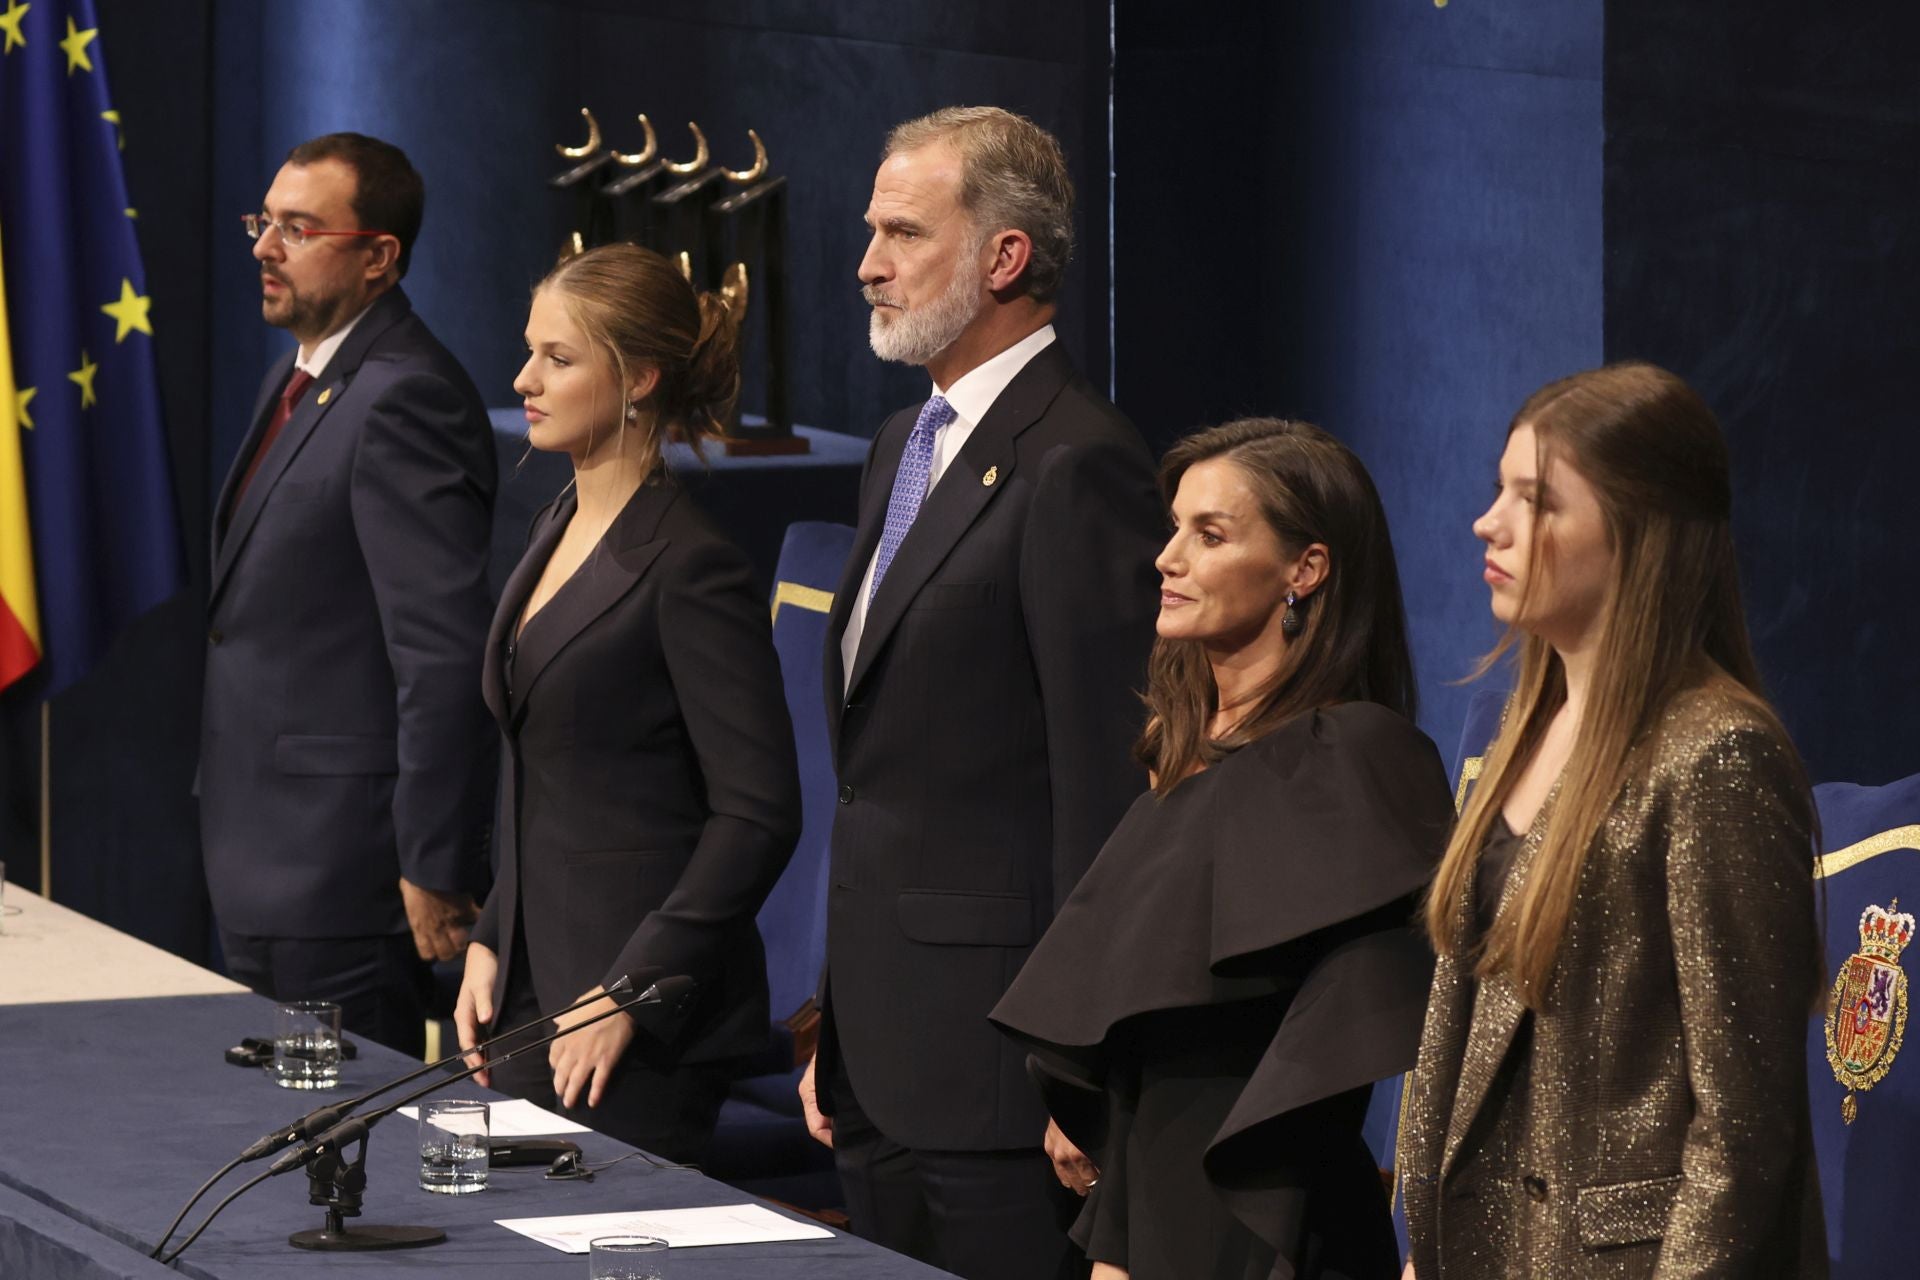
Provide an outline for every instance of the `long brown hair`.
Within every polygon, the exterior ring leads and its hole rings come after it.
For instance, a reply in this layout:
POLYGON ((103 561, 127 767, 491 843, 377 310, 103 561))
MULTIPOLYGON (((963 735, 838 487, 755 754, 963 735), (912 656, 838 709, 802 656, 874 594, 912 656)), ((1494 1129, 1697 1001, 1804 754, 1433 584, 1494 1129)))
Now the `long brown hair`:
POLYGON ((1193 465, 1215 459, 1230 460, 1244 475, 1286 554, 1294 557, 1316 541, 1328 547, 1328 572, 1319 589, 1297 603, 1304 622, 1274 675, 1256 692, 1251 710, 1224 738, 1214 739, 1207 730, 1218 707, 1218 691, 1203 646, 1193 640, 1157 640, 1151 656, 1145 699, 1152 715, 1134 751, 1156 775, 1155 791, 1163 795, 1190 774, 1261 737, 1302 712, 1353 699, 1377 702, 1412 720, 1417 707, 1398 575, 1383 507, 1370 477, 1355 455, 1330 434, 1306 422, 1250 417, 1198 432, 1178 442, 1163 459, 1159 485, 1170 508, 1183 476, 1193 465))
MULTIPOLYGON (((1506 973, 1531 1007, 1540 1008, 1576 902, 1581 876, 1600 825, 1650 743, 1649 734, 1677 693, 1710 682, 1731 682, 1743 699, 1779 725, 1764 697, 1742 610, 1730 520, 1730 471, 1723 434, 1710 408, 1682 379, 1652 364, 1629 362, 1578 373, 1540 388, 1519 408, 1506 433, 1533 428, 1542 492, 1551 492, 1551 471, 1565 465, 1586 480, 1598 496, 1614 560, 1603 602, 1591 691, 1527 882, 1489 931, 1476 965, 1479 974, 1506 973)), ((1517 647, 1517 679, 1481 778, 1465 807, 1429 894, 1425 923, 1438 951, 1457 956, 1468 946, 1455 915, 1493 822, 1566 698, 1565 671, 1552 646, 1515 623, 1479 667, 1480 675, 1517 647)), ((1537 521, 1520 616, 1555 549, 1537 521)))
POLYGON ((665 432, 672 429, 698 449, 703 441, 720 438, 739 391, 741 378, 738 345, 739 321, 720 294, 696 291, 669 260, 657 252, 629 243, 616 243, 561 259, 533 290, 553 290, 576 325, 610 363, 623 398, 639 370, 657 368, 660 377, 647 402, 656 428, 642 435, 643 475, 651 476, 657 467, 665 432))

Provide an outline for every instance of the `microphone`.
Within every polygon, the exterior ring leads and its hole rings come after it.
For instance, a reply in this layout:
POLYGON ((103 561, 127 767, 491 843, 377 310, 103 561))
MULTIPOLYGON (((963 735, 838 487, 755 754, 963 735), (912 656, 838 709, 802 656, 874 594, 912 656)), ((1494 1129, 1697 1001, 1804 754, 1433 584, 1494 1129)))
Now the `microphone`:
MULTIPOLYGON (((623 975, 607 986, 605 991, 487 1038, 469 1049, 458 1050, 353 1098, 317 1108, 299 1119, 265 1134, 208 1179, 180 1209, 149 1256, 157 1258, 192 1207, 217 1183, 239 1165, 270 1156, 294 1144, 311 1140, 335 1127, 361 1105, 386 1092, 417 1079, 471 1053, 480 1052, 505 1039, 609 997, 615 998, 617 1009, 671 1000, 675 1019, 690 1013, 696 984, 692 978, 670 977, 652 985, 643 994, 621 1004, 617 997, 632 990, 632 977, 623 975)), ((485 1067, 472 1069, 453 1079, 466 1079, 485 1067)), ((316 1152, 301 1163, 310 1162, 316 1152)))
MULTIPOLYGON (((318 1108, 299 1119, 265 1134, 241 1153, 238 1163, 246 1163, 272 1155, 294 1143, 306 1141, 334 1126, 372 1098, 419 1078, 471 1053, 481 1052, 499 1041, 570 1013, 596 1001, 632 991, 632 980, 623 974, 601 994, 577 1002, 553 1013, 539 1016, 521 1025, 496 1034, 468 1049, 460 1049, 351 1099, 318 1108)), ((653 1003, 644 995, 634 1003, 653 1003)))
MULTIPOLYGON (((637 1028, 656 1035, 673 1027, 691 1011, 698 988, 695 978, 679 975, 661 979, 626 1001, 614 1000, 614 1007, 575 1024, 514 1048, 498 1059, 504 1062, 621 1013, 650 1005, 649 1027, 636 1017, 637 1028)), ((363 1138, 376 1123, 401 1108, 496 1064, 489 1063, 436 1079, 393 1102, 379 1107, 365 1116, 338 1121, 302 1145, 281 1155, 269 1168, 269 1176, 289 1172, 363 1138)), ((614 994, 611 987, 606 996, 593 997, 598 1001, 614 994)))

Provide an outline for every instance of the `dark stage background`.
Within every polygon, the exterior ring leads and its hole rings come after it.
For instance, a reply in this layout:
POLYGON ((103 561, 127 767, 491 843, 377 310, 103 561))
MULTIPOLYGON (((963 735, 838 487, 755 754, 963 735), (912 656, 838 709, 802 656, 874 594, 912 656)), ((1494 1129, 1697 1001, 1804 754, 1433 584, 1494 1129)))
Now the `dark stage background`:
MULTIPOLYGON (((1816 778, 1878 783, 1920 770, 1912 481, 1920 471, 1920 433, 1903 374, 1915 339, 1920 239, 1920 15, 1909 6, 1671 5, 1652 0, 1454 1, 1443 8, 1413 0, 1145 3, 877 0, 604 0, 100 0, 101 46, 126 128, 128 177, 144 248, 194 588, 129 631, 100 671, 54 704, 54 892, 63 902, 196 959, 205 956, 207 928, 192 797, 209 495, 230 461, 263 370, 287 339, 263 327, 239 213, 254 208, 288 146, 315 133, 356 127, 406 147, 429 181, 428 217, 407 290, 494 403, 511 403, 527 290, 559 244, 568 205, 543 185, 591 105, 615 146, 635 146, 634 113, 649 113, 669 154, 685 155, 693 117, 726 163, 744 164, 752 125, 792 183, 794 413, 805 424, 860 435, 925 390, 921 374, 872 359, 854 282, 866 195, 886 127, 948 102, 995 102, 1030 114, 1063 137, 1081 190, 1081 248, 1061 322, 1070 350, 1160 447, 1192 427, 1246 411, 1311 417, 1347 439, 1371 467, 1393 518, 1429 730, 1450 755, 1469 694, 1453 683, 1493 640, 1470 522, 1485 504, 1507 417, 1543 381, 1608 358, 1651 357, 1693 379, 1723 416, 1736 456, 1736 515, 1751 615, 1767 676, 1816 778)), ((6 698, 0 850, 16 878, 32 882, 39 716, 27 693, 6 698)))

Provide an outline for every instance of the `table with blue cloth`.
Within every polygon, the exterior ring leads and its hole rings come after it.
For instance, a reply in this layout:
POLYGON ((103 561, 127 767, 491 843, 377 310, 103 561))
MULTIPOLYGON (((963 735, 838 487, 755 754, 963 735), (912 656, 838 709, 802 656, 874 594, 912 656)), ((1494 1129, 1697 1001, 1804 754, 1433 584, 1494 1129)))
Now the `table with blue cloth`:
MULTIPOLYGON (((419 1190, 417 1123, 398 1114, 375 1126, 368 1139, 365 1213, 347 1226, 408 1224, 441 1228, 448 1238, 435 1247, 372 1253, 321 1253, 290 1247, 289 1234, 323 1226, 324 1210, 308 1203, 308 1182, 300 1171, 269 1179, 226 1208, 172 1270, 144 1256, 183 1202, 218 1167, 263 1134, 325 1103, 349 1098, 419 1065, 378 1045, 362 1043, 359 1058, 345 1062, 339 1089, 298 1093, 277 1087, 261 1069, 229 1066, 222 1052, 247 1036, 270 1036, 274 1005, 250 993, 12 1005, 0 1008, 0 1274, 13 1280, 129 1280, 179 1273, 214 1280, 307 1275, 367 1279, 434 1273, 479 1280, 541 1276, 585 1278, 590 1264, 494 1224, 499 1219, 738 1204, 751 1197, 693 1171, 655 1168, 637 1157, 602 1170, 592 1182, 549 1182, 542 1167, 494 1169, 484 1193, 441 1196, 419 1190)), ((673 1250, 670 1259, 674 1280, 765 1280, 782 1277, 846 1280, 930 1280, 942 1273, 837 1232, 832 1239, 673 1250)), ((259 1161, 230 1174, 188 1217, 176 1243, 231 1189, 268 1166, 259 1161)), ((592 1132, 572 1135, 591 1165, 626 1154, 631 1148, 592 1132)), ((462 1081, 434 1096, 499 1097, 462 1081)))
MULTIPOLYGON (((663 453, 667 468, 723 531, 748 555, 763 591, 770 591, 785 528, 794 521, 827 521, 850 524, 856 521, 859 485, 869 440, 809 427, 795 427, 795 434, 809 442, 809 451, 801 454, 728 456, 717 444, 706 445, 704 461, 685 443, 670 443, 663 453)), ((490 410, 500 476, 490 556, 490 579, 495 598, 525 549, 532 517, 562 491, 573 475, 566 455, 536 451, 528 445, 524 411, 518 407, 490 410)))

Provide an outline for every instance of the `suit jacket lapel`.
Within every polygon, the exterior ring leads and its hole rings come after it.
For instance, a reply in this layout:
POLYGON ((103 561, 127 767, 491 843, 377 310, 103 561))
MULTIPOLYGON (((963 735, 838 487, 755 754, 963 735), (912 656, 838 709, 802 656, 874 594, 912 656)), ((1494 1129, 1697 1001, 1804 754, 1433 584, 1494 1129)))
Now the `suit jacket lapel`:
MULTIPOLYGON (((1440 1167, 1442 1177, 1450 1170, 1477 1115, 1486 1102, 1492 1084, 1511 1049, 1514 1037, 1529 1011, 1516 985, 1503 975, 1494 975, 1477 981, 1466 1032, 1461 1068, 1440 1167)), ((1526 882, 1561 784, 1556 781, 1530 828, 1503 885, 1499 910, 1503 914, 1526 882)), ((1472 880, 1459 910, 1465 913, 1462 924, 1472 921, 1472 880)))
MULTIPOLYGON (((303 397, 263 460, 257 473, 231 511, 223 534, 216 514, 216 541, 210 598, 217 599, 229 573, 273 489, 304 443, 340 397, 377 338, 410 312, 410 302, 397 286, 378 298, 303 397)), ((265 385, 253 425, 230 469, 216 513, 228 511, 234 490, 245 471, 271 416, 273 403, 288 377, 295 357, 291 353, 278 363, 265 385)))
POLYGON ((957 457, 950 460, 901 544, 873 600, 867 616, 848 690, 857 688, 912 601, 984 508, 1004 489, 1015 467, 1014 439, 1041 417, 1071 376, 1071 367, 1056 341, 1035 356, 1008 385, 975 428, 957 457), (997 470, 992 485, 983 481, 990 468, 997 470))
POLYGON ((566 527, 564 508, 570 513, 571 491, 568 495, 544 508, 532 528, 527 549, 507 580, 490 625, 483 666, 483 699, 503 729, 509 725, 510 710, 506 684, 505 651, 523 608, 566 527))
MULTIPOLYGON (((610 527, 601 544, 557 592, 522 628, 517 646, 511 694, 507 700, 510 722, 516 722, 524 715, 531 689, 564 648, 632 589, 665 548, 668 541, 657 533, 664 517, 680 494, 669 481, 642 485, 610 527)), ((562 530, 576 505, 570 494, 555 513, 555 525, 562 530)), ((535 581, 546 561, 543 556, 532 573, 535 581)))

